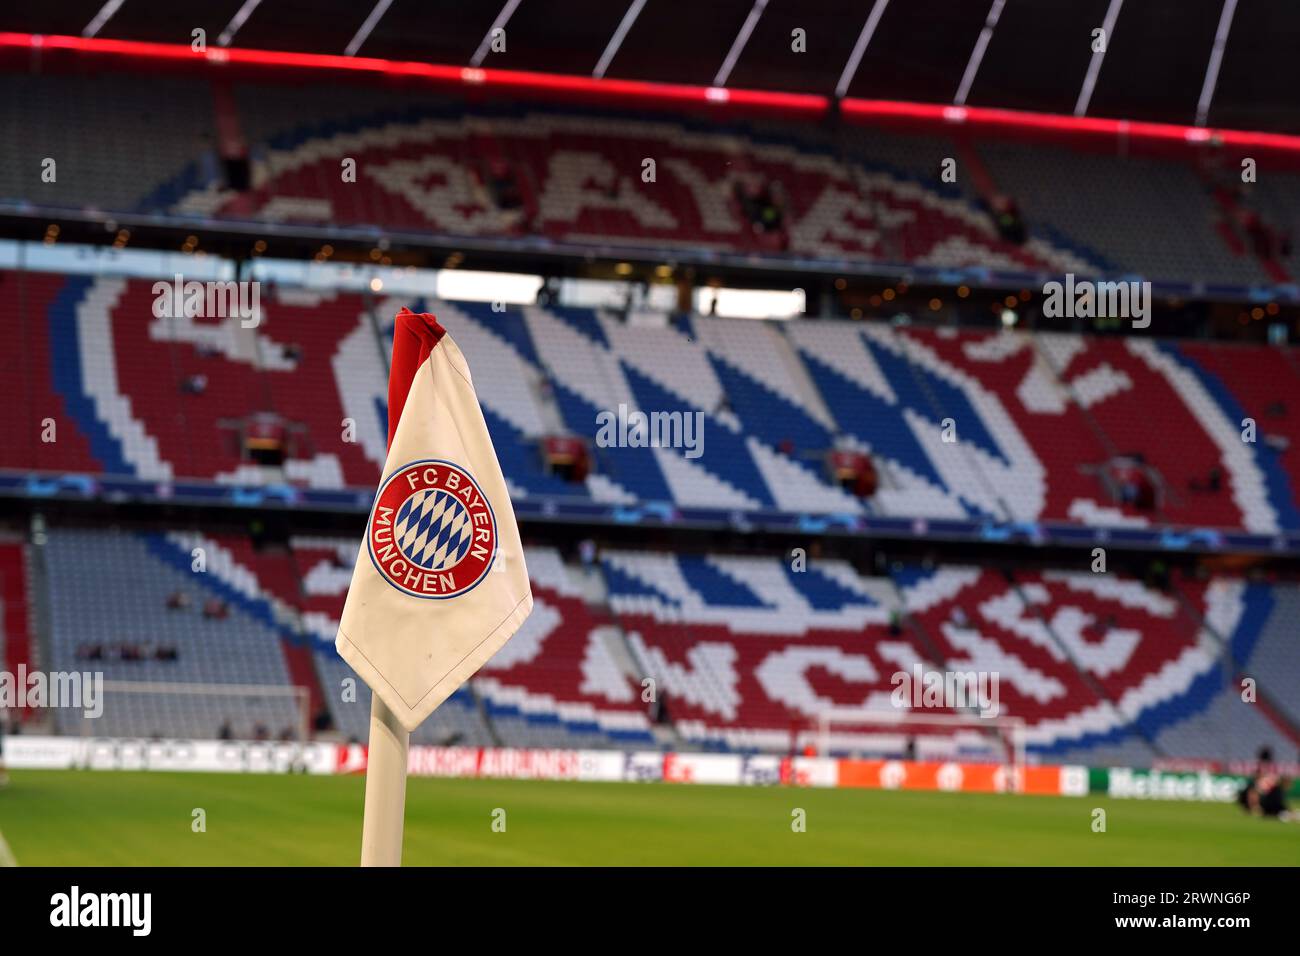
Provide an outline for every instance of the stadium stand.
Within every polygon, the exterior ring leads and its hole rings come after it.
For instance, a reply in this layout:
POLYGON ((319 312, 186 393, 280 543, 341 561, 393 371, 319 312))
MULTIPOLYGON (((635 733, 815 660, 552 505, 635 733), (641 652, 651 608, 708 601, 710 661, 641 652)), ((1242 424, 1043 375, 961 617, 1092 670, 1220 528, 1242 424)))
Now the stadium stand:
POLYGON ((890 692, 889 675, 924 660, 922 653, 906 635, 888 636, 885 582, 864 580, 844 562, 829 562, 803 574, 792 573, 781 559, 735 556, 674 556, 660 553, 611 551, 602 557, 612 608, 617 613, 641 668, 661 686, 665 705, 678 731, 694 746, 727 750, 788 750, 796 739, 809 740, 815 715, 831 706, 882 707, 890 692))
POLYGON ((1253 759, 1258 746, 1267 746, 1275 753, 1287 753, 1296 745, 1295 711, 1279 705, 1294 698, 1293 665, 1286 663, 1286 642, 1277 642, 1277 623, 1285 619, 1285 611, 1275 620, 1275 605, 1282 604, 1295 585, 1282 583, 1271 584, 1234 577, 1218 577, 1205 582, 1191 581, 1176 575, 1171 595, 1182 604, 1183 615, 1199 627, 1201 647, 1215 659, 1213 671, 1199 682, 1203 708, 1190 711, 1185 719, 1161 729, 1154 741, 1168 754, 1215 751, 1233 755, 1242 762, 1253 759), (1243 706, 1247 677, 1258 682, 1251 706, 1243 706), (1256 652, 1266 634, 1270 634, 1269 651, 1257 657, 1256 652), (1198 590, 1206 596, 1203 615, 1193 595, 1198 590))
POLYGON ((1216 226, 1219 216, 1210 188, 1191 165, 1140 156, 1118 163, 1115 158, 1037 144, 981 143, 979 149, 997 183, 1017 200, 1030 220, 1058 228, 1081 248, 1095 249, 1123 271, 1191 282, 1252 284, 1270 279, 1258 260, 1244 250, 1234 250, 1223 239, 1216 226), (1095 201, 1100 194, 1108 197, 1104 203, 1095 201))
MULTIPOLYGON (((1066 571, 1000 573, 962 565, 898 566, 888 578, 864 575, 844 560, 812 560, 803 571, 776 557, 608 549, 593 564, 565 558, 553 548, 529 546, 526 557, 538 606, 518 636, 419 730, 415 739, 428 743, 556 747, 693 747, 713 750, 786 752, 818 743, 816 718, 831 708, 890 711, 895 675, 921 668, 998 673, 1000 715, 1025 719, 1031 759, 1145 765, 1162 758, 1247 759, 1261 742, 1285 750, 1299 742, 1289 625, 1300 602, 1294 584, 1263 585, 1230 576, 1179 580, 1168 590, 1121 575, 1066 571), (1265 708, 1242 705, 1237 677, 1255 675, 1265 708), (646 677, 654 680, 656 710, 643 699, 646 677)), ((317 730, 363 740, 370 694, 332 650, 356 542, 308 535, 263 548, 236 534, 135 533, 54 528, 41 552, 49 571, 54 667, 74 671, 92 665, 111 680, 311 687, 317 730), (305 672, 292 663, 296 647, 314 664, 305 672), (152 655, 163 638, 176 652, 168 659, 152 655), (204 613, 214 599, 228 610, 217 618, 204 613), (207 570, 192 570, 200 548, 207 570)), ((291 698, 123 692, 94 731, 111 735, 216 737, 226 725, 240 737, 260 726, 276 736, 297 726, 291 698)), ((59 711, 60 730, 80 733, 81 715, 59 711)), ((928 754, 943 756, 945 738, 927 739, 928 754)), ((852 734, 835 737, 838 747, 852 749, 852 734)))
POLYGON ((409 91, 394 110, 378 111, 373 90, 331 86, 329 90, 237 83, 223 96, 198 79, 178 79, 160 96, 156 84, 133 76, 11 76, 0 104, 0 124, 16 147, 0 161, 0 200, 67 208, 81 207, 276 223, 360 225, 449 236, 541 237, 570 243, 696 249, 949 267, 974 266, 1027 273, 1136 274, 1160 281, 1241 286, 1294 281, 1298 255, 1286 240, 1287 211, 1300 205, 1300 179, 1288 172, 1271 179, 1263 196, 1239 200, 1189 154, 1120 156, 1061 144, 954 139, 932 133, 847 126, 833 134, 768 121, 727 126, 548 107, 478 107, 468 118, 461 102, 409 91), (222 108, 248 143, 253 189, 239 193, 227 186, 211 117, 222 108), (1023 242, 1000 235, 991 211, 1002 198, 1016 202, 1027 229, 1023 242), (67 164, 55 183, 41 183, 26 172, 51 155, 67 164), (747 190, 769 198, 773 211, 759 228, 742 198, 747 190), (937 175, 944 159, 959 156, 972 173, 951 184, 937 175), (338 173, 343 156, 356 160, 361 176, 345 184, 338 173), (1256 240, 1261 218, 1278 241, 1265 251, 1256 240), (655 159, 654 178, 642 179, 644 159, 655 159))
POLYGON ((122 211, 137 208, 159 184, 190 168, 196 176, 217 174, 210 85, 199 79, 173 78, 162 92, 155 78, 126 76, 29 76, 7 73, 0 95, 0 125, 7 142, 27 141, 41 157, 57 157, 56 178, 49 193, 32 192, 31 169, 15 150, 0 157, 0 194, 7 198, 49 203, 68 208, 85 206, 122 211), (196 146, 212 153, 195 154, 196 146))
MULTIPOLYGON (((465 353, 514 500, 781 514, 801 529, 844 515, 926 521, 945 520, 1272 535, 1300 531, 1299 358, 1291 347, 822 318, 781 322, 573 307, 550 296, 522 307, 265 281, 255 326, 211 316, 157 316, 153 277, 102 260, 59 271, 0 270, 0 317, 24 361, 0 364, 0 470, 40 482, 53 476, 111 476, 249 487, 346 491, 364 509, 385 461, 387 363, 394 314, 402 305, 435 313, 465 353), (676 420, 703 452, 596 440, 600 415, 650 409, 676 420), (840 485, 827 467, 831 451, 868 455, 879 485, 861 497, 840 485), (547 465, 547 441, 578 438, 592 466, 569 476, 547 465)), ((832 124, 814 129, 766 120, 709 122, 570 107, 474 104, 406 90, 385 108, 373 89, 145 79, 122 75, 8 76, 0 94, 0 202, 9 212, 85 209, 226 227, 279 225, 498 243, 497 248, 654 263, 685 253, 802 267, 824 279, 847 266, 998 270, 1024 276, 1119 275, 1204 287, 1294 283, 1300 260, 1285 231, 1300 209, 1300 177, 1279 172, 1246 196, 1182 149, 1123 156, 1078 145, 832 124), (211 132, 215 117, 238 128, 249 149, 251 188, 235 190, 211 132), (1017 206, 1025 235, 999 230, 997 203, 1017 206), (39 183, 31 171, 47 156, 61 156, 58 180, 39 183), (937 175, 950 156, 962 157, 956 183, 937 175), (344 157, 357 160, 357 182, 339 178, 344 157)), ((1033 760, 1142 766, 1169 759, 1248 760, 1263 743, 1288 754, 1300 743, 1300 681, 1294 635, 1300 585, 1225 570, 1158 581, 1058 567, 977 567, 966 558, 863 566, 815 557, 803 572, 786 560, 692 542, 676 552, 619 543, 582 558, 538 538, 526 550, 536 609, 513 640, 414 734, 415 743, 786 752, 817 744, 816 718, 830 708, 886 709, 897 671, 974 669, 1001 675, 1001 713, 1025 720, 1033 760), (1259 706, 1242 705, 1244 677, 1258 682, 1259 706)), ((0 660, 9 670, 40 657, 36 599, 47 602, 49 668, 102 670, 110 681, 266 688, 266 696, 117 690, 96 735, 246 737, 297 733, 299 693, 316 733, 360 742, 367 733, 371 693, 332 649, 358 540, 295 525, 288 539, 173 526, 112 530, 56 519, 46 541, 0 540, 0 660)), ((972 740, 926 739, 925 756, 949 757, 972 740)), ((57 711, 53 730, 86 733, 79 713, 57 711)), ((403 50, 391 20, 376 41, 403 50)))
MULTIPOLYGON (((70 673, 90 669, 89 663, 109 681, 285 686, 291 683, 274 623, 231 587, 220 594, 191 571, 191 552, 158 533, 145 535, 70 529, 52 531, 44 551, 51 582, 51 669, 70 673), (223 595, 232 598, 224 618, 204 614, 210 600, 223 595), (176 650, 175 659, 161 659, 154 654, 163 639, 176 650), (180 594, 184 603, 172 608, 168 601, 180 594)), ((95 734, 111 736, 216 738, 226 722, 238 737, 252 740, 259 726, 274 737, 298 727, 299 717, 291 697, 254 698, 184 693, 157 694, 122 691, 95 724, 95 734)), ((61 709, 54 712, 59 732, 78 734, 84 732, 82 711, 61 709)))
MULTIPOLYGON (((1291 348, 1240 345, 1216 350, 1202 344, 1050 333, 911 328, 839 321, 781 323, 693 316, 662 317, 660 325, 629 324, 612 311, 559 306, 494 309, 484 303, 426 300, 414 304, 439 315, 476 369, 483 408, 514 495, 614 503, 656 502, 736 510, 1053 521, 1112 527, 1196 526, 1266 533, 1300 529, 1296 490, 1300 438, 1289 409, 1299 366, 1291 348), (599 441, 599 416, 620 411, 652 409, 675 416, 685 442, 700 424, 698 451, 599 441), (876 494, 861 499, 832 483, 826 453, 837 448, 869 453, 882 480, 876 494), (577 435, 590 447, 591 472, 572 482, 546 468, 538 443, 551 434, 577 435), (1254 440, 1243 440, 1246 417, 1256 422, 1254 440)), ((371 488, 384 458, 386 341, 400 299, 276 286, 267 290, 256 329, 214 319, 154 317, 152 282, 142 279, 0 271, 0 299, 34 360, 3 372, 11 399, 0 412, 17 440, 0 450, 0 468, 253 485, 275 483, 323 489, 371 488), (48 425, 57 429, 57 442, 41 438, 48 425)))
POLYGON ((34 669, 36 662, 33 658, 33 645, 31 630, 30 585, 28 576, 26 548, 20 541, 0 540, 0 669, 10 673, 19 673, 19 668, 34 669))
POLYGON ((1296 652, 1296 625, 1300 608, 1300 588, 1293 584, 1279 584, 1271 587, 1254 584, 1248 586, 1252 603, 1268 602, 1267 614, 1253 646, 1233 643, 1233 655, 1241 672, 1248 675, 1257 675, 1276 696, 1271 700, 1293 726, 1300 724, 1300 664, 1296 652))

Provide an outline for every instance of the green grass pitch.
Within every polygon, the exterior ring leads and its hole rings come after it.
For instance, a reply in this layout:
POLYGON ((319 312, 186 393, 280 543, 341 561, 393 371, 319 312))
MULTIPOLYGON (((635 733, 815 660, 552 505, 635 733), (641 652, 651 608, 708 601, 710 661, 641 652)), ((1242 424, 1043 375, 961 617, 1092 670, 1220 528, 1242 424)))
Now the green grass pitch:
MULTIPOLYGON (((1300 826, 1247 818, 1231 805, 1056 797, 679 785, 415 779, 409 781, 404 863, 415 865, 1300 865, 1300 826), (1106 809, 1106 833, 1092 832, 1093 810, 1106 809), (792 810, 806 811, 806 832, 792 832, 792 810), (493 812, 504 809, 506 832, 492 832, 493 812)), ((359 857, 363 778, 68 771, 15 771, 9 787, 0 791, 0 829, 19 865, 355 865, 359 857), (206 832, 192 832, 193 810, 206 811, 206 832)))

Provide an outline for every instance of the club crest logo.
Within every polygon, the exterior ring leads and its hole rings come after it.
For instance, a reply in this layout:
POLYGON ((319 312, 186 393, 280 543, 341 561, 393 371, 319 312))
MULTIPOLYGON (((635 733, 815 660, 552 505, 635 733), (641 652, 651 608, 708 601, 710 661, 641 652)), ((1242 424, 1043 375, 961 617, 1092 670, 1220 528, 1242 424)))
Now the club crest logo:
POLYGON ((497 528, 491 504, 467 471, 452 462, 432 459, 412 462, 396 470, 380 486, 368 524, 367 547, 374 566, 390 585, 410 596, 425 599, 448 599, 464 594, 479 584, 491 568, 497 549, 497 528))

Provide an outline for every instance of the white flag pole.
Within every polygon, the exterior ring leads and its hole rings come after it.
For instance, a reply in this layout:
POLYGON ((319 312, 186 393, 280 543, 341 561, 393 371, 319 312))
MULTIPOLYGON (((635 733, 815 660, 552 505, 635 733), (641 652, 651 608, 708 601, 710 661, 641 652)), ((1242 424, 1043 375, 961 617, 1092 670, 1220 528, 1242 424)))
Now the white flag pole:
MULTIPOLYGON (((368 743, 361 857, 361 867, 401 867, 409 742, 409 733, 377 693, 373 693, 368 743)), ((410 343, 395 327, 393 360, 389 364, 389 403, 394 419, 390 424, 387 445, 391 448, 402 406, 419 358, 409 347, 410 343), (397 374, 402 404, 395 404, 394 363, 398 364, 397 374)))
POLYGON ((401 866, 402 856, 409 734, 377 694, 372 694, 363 824, 361 867, 401 866))

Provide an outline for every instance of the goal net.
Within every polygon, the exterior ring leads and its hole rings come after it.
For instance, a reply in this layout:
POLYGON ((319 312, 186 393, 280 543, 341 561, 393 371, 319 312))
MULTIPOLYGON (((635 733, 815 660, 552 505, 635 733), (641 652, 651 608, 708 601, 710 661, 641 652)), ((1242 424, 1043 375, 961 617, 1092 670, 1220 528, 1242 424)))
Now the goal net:
POLYGON ((302 742, 310 740, 310 695, 306 688, 290 685, 263 685, 133 681, 103 681, 102 713, 95 718, 75 711, 79 727, 64 730, 84 736, 208 740, 226 735, 235 740, 290 739, 302 742))
POLYGON ((879 711, 835 709, 821 713, 801 743, 801 747, 811 744, 820 755, 866 759, 906 760, 996 764, 1019 770, 1025 763, 1024 721, 1020 718, 1006 717, 987 718, 972 714, 944 713, 919 713, 911 710, 879 711))

